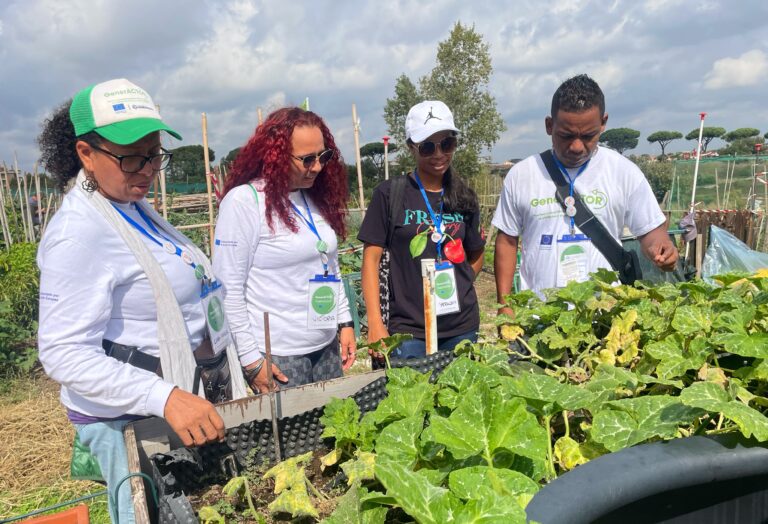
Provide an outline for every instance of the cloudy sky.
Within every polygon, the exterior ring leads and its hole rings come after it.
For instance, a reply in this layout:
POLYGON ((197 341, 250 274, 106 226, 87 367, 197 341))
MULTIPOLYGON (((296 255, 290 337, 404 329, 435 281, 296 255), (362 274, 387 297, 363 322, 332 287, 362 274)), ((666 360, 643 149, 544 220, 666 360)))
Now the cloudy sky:
MULTIPOLYGON (((310 98, 311 108, 327 120, 348 162, 355 160, 351 105, 355 102, 361 122, 361 144, 380 139, 387 131, 381 114, 398 76, 403 73, 415 80, 433 69, 438 42, 446 39, 455 21, 474 26, 490 46, 494 73, 489 88, 509 129, 489 154, 495 161, 536 153, 548 144, 543 125, 555 87, 568 77, 585 71, 598 81, 607 95, 608 127, 632 127, 642 132, 638 153, 658 151, 644 139, 654 130, 671 129, 685 133, 698 127, 700 110, 709 112, 706 123, 732 129, 752 126, 768 132, 768 3, 764 0, 616 0, 612 1, 436 0, 369 2, 346 0, 162 0, 0 0, 0 160, 11 161, 15 150, 22 165, 29 170, 38 155, 35 140, 42 120, 54 107, 88 84, 124 76, 151 92, 166 121, 185 136, 183 144, 201 144, 200 114, 208 113, 210 145, 219 158, 245 141, 255 128, 257 107, 268 110, 310 98)), ((692 142, 674 142, 669 150, 691 149, 692 142)))

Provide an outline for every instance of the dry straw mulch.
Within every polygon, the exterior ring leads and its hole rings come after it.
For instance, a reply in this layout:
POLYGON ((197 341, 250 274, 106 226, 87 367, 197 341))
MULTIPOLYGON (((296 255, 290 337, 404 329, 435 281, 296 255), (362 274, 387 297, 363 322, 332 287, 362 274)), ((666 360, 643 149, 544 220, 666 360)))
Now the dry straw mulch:
POLYGON ((0 396, 0 519, 18 514, 21 502, 28 509, 31 498, 39 497, 39 507, 71 499, 88 491, 88 483, 69 480, 69 465, 74 429, 67 419, 63 408, 59 402, 59 386, 41 373, 31 378, 18 379, 5 395, 0 396))

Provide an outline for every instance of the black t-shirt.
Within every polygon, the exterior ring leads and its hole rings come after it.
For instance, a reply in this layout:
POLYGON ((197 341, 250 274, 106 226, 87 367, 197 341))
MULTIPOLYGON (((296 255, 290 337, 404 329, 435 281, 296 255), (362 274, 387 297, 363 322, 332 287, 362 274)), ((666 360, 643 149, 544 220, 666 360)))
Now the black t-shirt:
MULTIPOLYGON (((376 187, 358 235, 359 241, 390 249, 390 333, 408 333, 417 338, 425 338, 424 328, 423 291, 420 259, 436 259, 436 245, 428 236, 427 246, 420 256, 413 258, 410 253, 409 245, 412 238, 432 225, 432 220, 417 184, 409 174, 403 192, 403 208, 397 211, 391 246, 387 246, 389 203, 391 180, 383 182, 376 187)), ((479 329, 479 308, 473 283, 475 275, 467 259, 460 264, 454 264, 460 308, 460 312, 438 316, 437 321, 438 338, 448 338, 479 329)), ((484 249, 485 239, 481 236, 479 210, 462 213, 443 208, 443 221, 447 233, 456 239, 461 239, 466 253, 484 249)), ((426 191, 427 196, 435 213, 439 213, 441 193, 426 191)))

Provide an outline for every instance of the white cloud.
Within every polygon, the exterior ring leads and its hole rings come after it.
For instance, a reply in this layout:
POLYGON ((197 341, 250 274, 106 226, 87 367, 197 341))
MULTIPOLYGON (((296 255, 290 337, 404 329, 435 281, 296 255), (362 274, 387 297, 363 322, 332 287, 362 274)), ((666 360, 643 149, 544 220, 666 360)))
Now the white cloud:
POLYGON ((755 86, 764 81, 768 75, 768 55, 760 49, 755 49, 744 53, 737 58, 723 58, 715 62, 705 81, 705 86, 709 89, 720 89, 734 87, 755 86))

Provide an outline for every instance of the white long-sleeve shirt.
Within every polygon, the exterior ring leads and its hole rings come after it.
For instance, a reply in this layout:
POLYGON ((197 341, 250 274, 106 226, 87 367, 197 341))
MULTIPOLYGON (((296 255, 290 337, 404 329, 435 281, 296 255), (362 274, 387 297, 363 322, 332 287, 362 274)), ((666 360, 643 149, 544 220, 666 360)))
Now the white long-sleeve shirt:
MULTIPOLYGON (((40 310, 38 339, 39 357, 48 375, 62 385, 61 400, 65 406, 77 412, 94 417, 113 418, 128 414, 163 416, 165 404, 174 386, 152 373, 107 356, 102 348, 103 339, 139 348, 143 352, 159 358, 157 330, 157 310, 149 281, 133 255, 120 236, 78 191, 70 191, 48 226, 38 251, 37 260, 40 270, 40 310)), ((184 317, 191 348, 197 347, 205 336, 205 319, 200 300, 200 281, 195 278, 194 271, 177 256, 170 254, 142 234, 143 239, 170 281, 184 317)), ((132 204, 116 204, 135 221, 148 229, 132 204)))
MULTIPOLYGON (((271 352, 279 356, 303 355, 321 349, 332 341, 336 334, 336 329, 307 329, 308 284, 310 279, 324 271, 316 246, 317 238, 300 217, 296 216, 299 231, 293 233, 276 217, 274 221, 275 232, 270 231, 265 214, 265 194, 258 189, 258 202, 252 185, 242 185, 231 190, 221 202, 216 226, 213 270, 225 289, 224 303, 230 329, 236 343, 242 366, 246 366, 261 358, 264 341, 263 312, 269 312, 271 352)), ((340 277, 339 271, 336 234, 307 196, 315 225, 321 237, 328 245, 328 271, 340 277)), ((339 282, 338 322, 351 320, 348 302, 341 283, 339 282)), ((293 191, 288 198, 307 216, 300 191, 293 191)))

